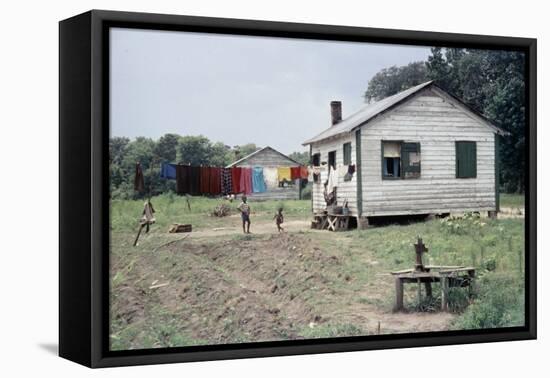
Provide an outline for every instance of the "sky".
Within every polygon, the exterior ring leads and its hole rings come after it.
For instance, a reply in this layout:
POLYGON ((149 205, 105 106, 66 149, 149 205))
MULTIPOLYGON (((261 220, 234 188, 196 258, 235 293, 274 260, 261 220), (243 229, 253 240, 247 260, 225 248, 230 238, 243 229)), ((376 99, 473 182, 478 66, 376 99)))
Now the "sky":
POLYGON ((428 47, 424 47, 263 37, 236 36, 170 31, 160 31, 113 28, 110 34, 110 116, 111 136, 137 137, 144 136, 156 139, 169 132, 184 135, 204 135, 214 142, 221 142, 230 146, 254 143, 260 147, 270 146, 286 154, 307 149, 300 144, 330 126, 330 101, 342 100, 343 118, 365 106, 363 95, 372 76, 382 69, 395 65, 404 65, 414 61, 426 60, 430 52, 428 47))

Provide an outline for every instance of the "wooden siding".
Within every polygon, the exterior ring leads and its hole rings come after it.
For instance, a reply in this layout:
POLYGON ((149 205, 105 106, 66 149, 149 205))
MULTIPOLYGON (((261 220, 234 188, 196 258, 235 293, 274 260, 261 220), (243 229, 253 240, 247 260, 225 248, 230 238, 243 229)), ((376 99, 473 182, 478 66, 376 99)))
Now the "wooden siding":
POLYGON ((295 162, 281 154, 269 148, 268 148, 234 165, 240 167, 252 167, 256 166, 267 167, 295 167, 299 165, 295 162))
MULTIPOLYGON (((362 202, 364 216, 415 214, 496 210, 495 191, 495 139, 493 131, 464 111, 449 98, 444 98, 432 90, 426 90, 389 112, 370 122, 361 128, 362 190, 363 195, 362 202), (419 142, 421 146, 421 172, 419 179, 405 179, 383 180, 381 169, 381 140, 398 140, 408 142, 419 142), (475 141, 477 145, 477 178, 457 179, 455 169, 455 141, 475 141)), ((322 146, 323 158, 331 148, 322 146)))
MULTIPOLYGON (((351 160, 354 165, 356 161, 356 145, 355 138, 352 138, 353 133, 345 136, 323 141, 311 146, 311 154, 321 153, 321 162, 328 162, 328 153, 331 151, 336 151, 336 164, 339 169, 348 169, 343 164, 343 145, 346 143, 351 143, 351 160)), ((337 202, 340 206, 347 199, 351 215, 357 216, 357 191, 356 182, 357 174, 354 174, 352 180, 347 182, 341 177, 338 178, 337 195, 337 202)), ((313 183, 312 190, 313 211, 315 212, 327 209, 323 194, 324 188, 324 184, 328 177, 328 170, 324 169, 321 173, 321 179, 319 183, 313 183)))

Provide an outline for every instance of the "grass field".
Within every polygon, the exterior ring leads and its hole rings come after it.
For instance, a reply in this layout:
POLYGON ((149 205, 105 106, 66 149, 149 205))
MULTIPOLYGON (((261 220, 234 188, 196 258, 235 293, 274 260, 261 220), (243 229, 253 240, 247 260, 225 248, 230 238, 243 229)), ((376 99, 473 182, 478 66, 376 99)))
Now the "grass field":
POLYGON ((519 208, 523 208, 525 205, 525 196, 522 194, 513 194, 501 193, 500 196, 500 203, 501 207, 519 208))
MULTIPOLYGON (((221 219, 209 215, 220 199, 190 198, 191 211, 183 197, 164 195, 152 199, 157 221, 149 233, 142 236, 137 247, 132 246, 144 201, 112 201, 111 225, 111 348, 117 350, 192 345, 392 333, 515 326, 523 323, 524 220, 520 218, 491 220, 471 217, 396 224, 338 233, 309 229, 310 201, 251 202, 252 235, 242 235, 238 213, 221 219), (415 288, 406 288, 405 304, 409 312, 393 313, 394 287, 390 271, 412 267, 414 262, 413 244, 420 235, 429 249, 425 263, 441 265, 474 265, 477 269, 476 297, 469 299, 461 288, 451 291, 451 313, 437 311, 438 290, 435 286, 433 302, 418 302, 415 288), (287 233, 278 234, 272 218, 279 205, 284 207, 287 233), (168 234, 167 230, 172 223, 192 223, 192 234, 168 234)), ((510 203, 520 201, 509 197, 510 203)), ((237 202, 229 204, 236 209, 237 202)))

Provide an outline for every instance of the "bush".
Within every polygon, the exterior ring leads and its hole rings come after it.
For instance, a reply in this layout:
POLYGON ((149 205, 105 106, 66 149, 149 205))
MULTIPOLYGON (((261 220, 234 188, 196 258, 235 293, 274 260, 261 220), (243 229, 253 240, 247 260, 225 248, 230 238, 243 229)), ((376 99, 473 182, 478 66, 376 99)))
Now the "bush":
POLYGON ((478 281, 478 287, 479 293, 477 298, 473 302, 458 319, 453 326, 457 329, 478 329, 520 326, 524 324, 524 289, 523 280, 510 274, 496 273, 485 273, 478 281))

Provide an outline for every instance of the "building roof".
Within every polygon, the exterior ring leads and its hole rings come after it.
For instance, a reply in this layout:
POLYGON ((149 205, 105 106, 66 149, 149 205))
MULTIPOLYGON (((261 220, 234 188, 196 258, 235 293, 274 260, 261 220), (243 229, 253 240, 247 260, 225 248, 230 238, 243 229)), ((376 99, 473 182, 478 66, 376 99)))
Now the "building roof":
POLYGON ((366 105, 355 113, 325 130, 316 136, 304 142, 303 145, 307 145, 343 134, 348 133, 365 124, 380 114, 393 108, 416 94, 427 87, 434 87, 441 91, 446 95, 457 101, 469 111, 478 117, 495 132, 502 135, 508 134, 507 132, 500 129, 491 123, 488 119, 465 104, 459 99, 449 94, 439 87, 432 81, 428 81, 378 101, 366 105))
POLYGON ((302 165, 302 164, 294 160, 280 152, 269 146, 267 146, 253 152, 238 160, 228 165, 226 168, 229 168, 239 164, 260 153, 265 151, 270 150, 282 156, 283 157, 299 166, 302 165))

